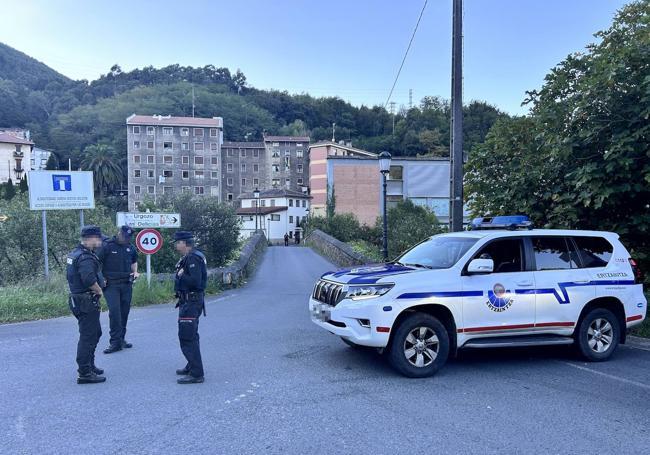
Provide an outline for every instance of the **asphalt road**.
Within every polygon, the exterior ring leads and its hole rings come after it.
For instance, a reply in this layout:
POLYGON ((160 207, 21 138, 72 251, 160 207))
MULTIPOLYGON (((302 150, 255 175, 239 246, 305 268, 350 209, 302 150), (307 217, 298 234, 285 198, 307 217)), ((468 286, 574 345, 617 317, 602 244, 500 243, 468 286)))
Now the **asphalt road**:
MULTIPOLYGON (((301 453, 409 454, 424 453, 648 453, 650 446, 650 351, 623 346, 609 363, 589 364, 574 359, 563 349, 494 350, 465 354, 448 364, 436 377, 422 380, 406 379, 394 373, 377 353, 355 350, 309 322, 306 300, 317 276, 334 267, 307 248, 269 248, 254 279, 244 287, 210 299, 200 329, 206 376, 204 385, 177 386, 174 370, 185 365, 176 339, 176 313, 170 304, 133 310, 128 339, 135 348, 110 355, 98 354, 98 365, 106 369, 107 383, 81 386, 75 383, 76 320, 68 318, 0 326, 0 454, 81 453, 301 453)), ((105 333, 99 347, 107 345, 107 313, 101 314, 105 333)))

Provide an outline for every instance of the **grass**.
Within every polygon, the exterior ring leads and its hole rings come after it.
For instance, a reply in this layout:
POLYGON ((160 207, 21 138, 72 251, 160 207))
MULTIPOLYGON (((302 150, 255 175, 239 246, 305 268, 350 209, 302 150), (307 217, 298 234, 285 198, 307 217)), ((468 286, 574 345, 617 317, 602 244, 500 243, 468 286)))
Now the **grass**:
POLYGON ((362 240, 354 240, 347 243, 354 251, 363 255, 372 261, 378 262, 382 262, 382 258, 381 253, 378 247, 369 242, 362 240))
MULTIPOLYGON (((67 283, 63 275, 55 274, 49 281, 41 280, 28 282, 4 287, 0 287, 0 324, 65 316, 70 314, 67 302, 68 292, 67 283)), ((132 301, 132 306, 143 306, 174 301, 173 283, 169 281, 160 282, 156 280, 152 280, 150 289, 146 283, 146 279, 143 275, 134 285, 132 301)), ((220 285, 211 279, 208 283, 207 293, 214 294, 220 292, 220 285)), ((106 302, 102 298, 102 309, 106 311, 106 302)))

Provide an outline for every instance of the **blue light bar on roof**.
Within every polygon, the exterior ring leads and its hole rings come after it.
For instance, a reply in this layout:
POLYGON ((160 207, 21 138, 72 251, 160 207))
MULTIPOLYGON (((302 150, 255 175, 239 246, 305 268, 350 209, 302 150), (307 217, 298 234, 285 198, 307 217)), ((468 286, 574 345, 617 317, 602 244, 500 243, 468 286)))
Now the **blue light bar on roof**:
POLYGON ((492 229, 507 229, 511 230, 522 229, 532 229, 533 225, 527 215, 510 215, 506 216, 484 217, 475 218, 471 221, 471 230, 492 229))

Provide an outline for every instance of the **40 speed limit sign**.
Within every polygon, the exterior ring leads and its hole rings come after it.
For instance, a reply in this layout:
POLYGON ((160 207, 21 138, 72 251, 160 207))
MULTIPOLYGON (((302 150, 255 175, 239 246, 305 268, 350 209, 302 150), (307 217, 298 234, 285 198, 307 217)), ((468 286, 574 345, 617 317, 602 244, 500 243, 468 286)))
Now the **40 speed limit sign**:
POLYGON ((138 233, 136 237, 136 245, 139 250, 144 254, 149 255, 153 254, 160 250, 163 244, 163 239, 161 233, 154 229, 144 229, 138 233))

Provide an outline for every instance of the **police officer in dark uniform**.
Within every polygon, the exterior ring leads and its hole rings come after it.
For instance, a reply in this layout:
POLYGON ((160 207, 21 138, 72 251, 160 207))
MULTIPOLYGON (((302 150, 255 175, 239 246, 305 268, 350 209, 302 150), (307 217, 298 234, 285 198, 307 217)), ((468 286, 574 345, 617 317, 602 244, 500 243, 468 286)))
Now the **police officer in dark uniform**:
POLYGON ((192 233, 187 231, 177 231, 174 236, 175 248, 183 256, 176 265, 175 284, 175 290, 178 300, 177 307, 179 308, 178 333, 181 349, 187 361, 185 368, 176 370, 176 374, 184 376, 176 381, 180 384, 202 383, 204 379, 204 373, 200 350, 198 328, 200 313, 205 315, 204 296, 207 280, 207 262, 204 254, 196 249, 192 233))
POLYGON ((102 240, 100 227, 95 226, 84 226, 81 231, 81 242, 67 257, 67 267, 66 274, 70 292, 68 302, 72 313, 78 321, 79 331, 79 337, 76 360, 78 365, 78 384, 100 383, 106 380, 103 375, 103 370, 95 366, 95 349, 102 334, 100 322, 100 298, 102 294, 103 280, 100 269, 100 263, 94 252, 101 244, 102 240))
POLYGON ((117 235, 110 239, 104 241, 102 248, 98 251, 97 255, 102 265, 102 270, 106 283, 104 294, 109 310, 110 334, 110 345, 102 352, 109 354, 133 346, 125 340, 126 328, 131 305, 132 291, 132 285, 139 275, 137 269, 137 250, 130 242, 133 232, 132 228, 128 226, 122 226, 117 235))

